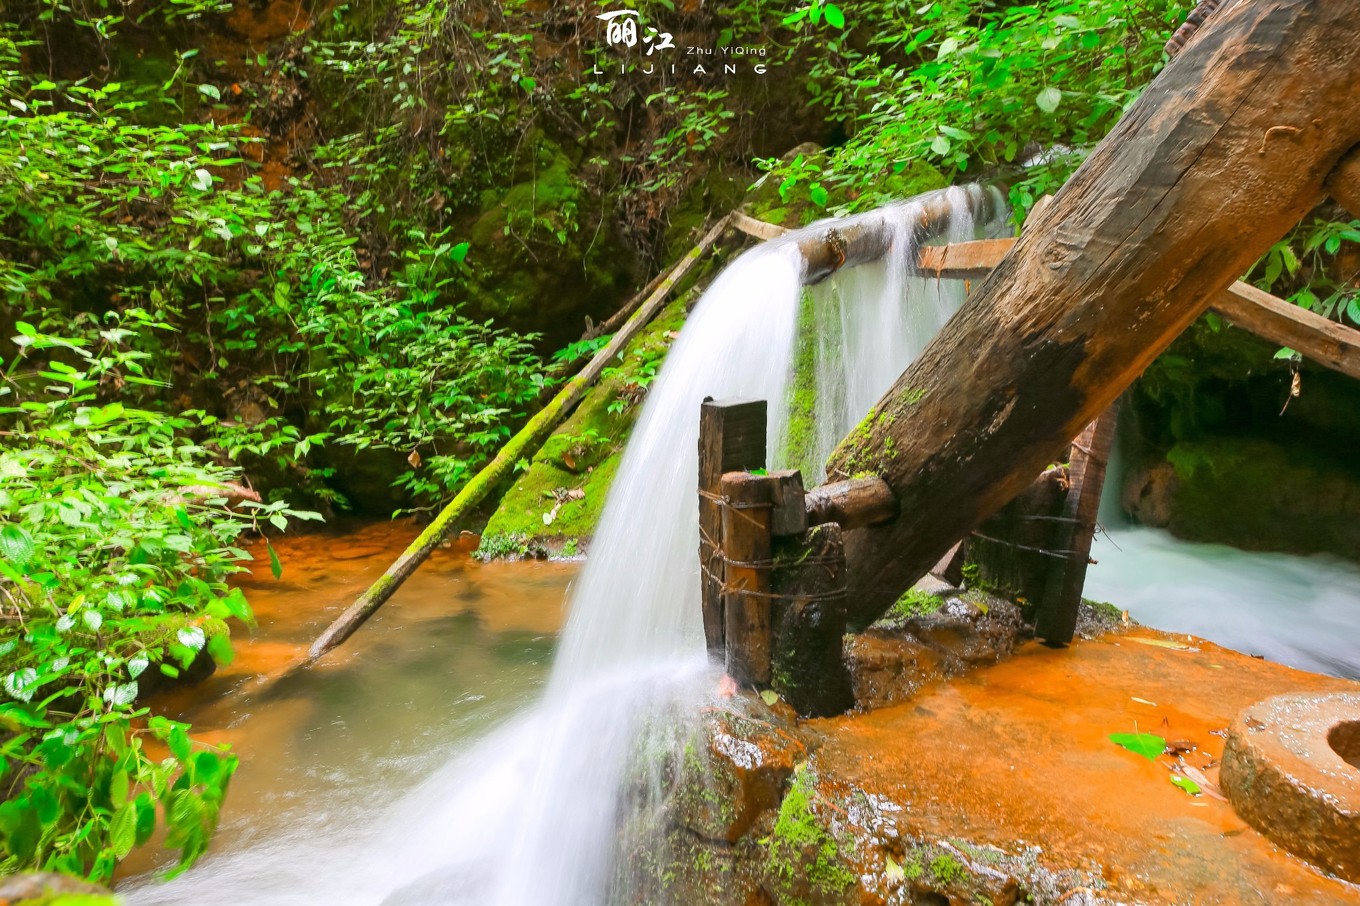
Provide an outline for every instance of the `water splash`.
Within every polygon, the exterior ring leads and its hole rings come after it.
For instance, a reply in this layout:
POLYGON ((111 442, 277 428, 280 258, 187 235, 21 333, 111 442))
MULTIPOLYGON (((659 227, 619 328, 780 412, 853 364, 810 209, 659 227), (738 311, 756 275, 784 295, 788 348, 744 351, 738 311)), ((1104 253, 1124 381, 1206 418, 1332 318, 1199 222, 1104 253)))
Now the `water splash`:
MULTIPOLYGON (((704 653, 699 603, 696 479, 698 411, 704 397, 770 400, 769 448, 777 468, 792 456, 786 401, 801 369, 793 366, 800 310, 810 313, 817 347, 812 365, 809 436, 799 452, 814 484, 833 445, 865 414, 962 300, 962 286, 909 277, 921 202, 907 202, 862 215, 891 236, 890 252, 881 262, 845 269, 804 298, 802 258, 793 239, 773 240, 742 255, 704 293, 666 359, 623 457, 572 604, 554 668, 542 701, 445 765, 392 806, 371 815, 340 815, 341 827, 309 828, 214 858, 170 886, 143 882, 127 893, 131 905, 249 901, 276 906, 307 903, 512 906, 595 906, 621 896, 615 861, 629 843, 618 833, 629 766, 663 763, 645 750, 673 746, 716 678, 704 653)), ((973 238, 977 231, 969 211, 983 199, 983 189, 944 189, 951 216, 941 241, 973 238)), ((661 783, 655 774, 641 785, 659 797, 661 783)))

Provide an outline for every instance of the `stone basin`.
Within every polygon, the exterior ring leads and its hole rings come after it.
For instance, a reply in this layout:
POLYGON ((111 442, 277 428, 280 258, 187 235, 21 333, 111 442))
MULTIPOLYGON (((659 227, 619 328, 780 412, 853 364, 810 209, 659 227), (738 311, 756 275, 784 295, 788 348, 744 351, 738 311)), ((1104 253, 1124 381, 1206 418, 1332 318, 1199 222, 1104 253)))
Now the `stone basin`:
POLYGON ((1288 694, 1268 699, 1243 709, 1229 729, 1220 772, 1221 787, 1240 816, 1275 842, 1321 868, 1351 882, 1360 883, 1360 693, 1288 694))

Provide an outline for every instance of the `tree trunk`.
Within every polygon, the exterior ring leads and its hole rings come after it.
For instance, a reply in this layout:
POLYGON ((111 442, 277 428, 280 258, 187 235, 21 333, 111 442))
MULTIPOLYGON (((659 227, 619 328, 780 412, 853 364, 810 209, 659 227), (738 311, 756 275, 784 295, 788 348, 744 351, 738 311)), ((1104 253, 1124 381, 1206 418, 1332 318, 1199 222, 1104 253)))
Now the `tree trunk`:
POLYGON ((1360 33, 1360 18, 1349 0, 1286 0, 1268 3, 1238 0, 1217 11, 1182 54, 1173 59, 930 345, 832 456, 827 471, 834 480, 868 470, 887 480, 902 511, 896 522, 846 533, 853 621, 866 622, 881 613, 956 541, 1021 490, 1233 281, 1324 196, 1324 182, 1360 138, 1360 33))

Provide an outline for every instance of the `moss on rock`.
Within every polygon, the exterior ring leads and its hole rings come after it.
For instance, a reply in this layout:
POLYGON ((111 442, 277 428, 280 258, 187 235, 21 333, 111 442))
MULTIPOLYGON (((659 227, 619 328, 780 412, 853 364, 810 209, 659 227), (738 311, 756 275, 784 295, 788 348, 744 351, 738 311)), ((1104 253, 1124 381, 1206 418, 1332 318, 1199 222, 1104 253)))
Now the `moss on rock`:
POLYGON ((487 523, 479 551, 484 557, 497 555, 507 537, 544 545, 555 551, 572 542, 577 546, 590 538, 601 515, 607 493, 618 468, 621 454, 641 409, 642 400, 688 312, 700 294, 699 286, 695 285, 680 294, 631 342, 571 415, 528 462, 487 523))

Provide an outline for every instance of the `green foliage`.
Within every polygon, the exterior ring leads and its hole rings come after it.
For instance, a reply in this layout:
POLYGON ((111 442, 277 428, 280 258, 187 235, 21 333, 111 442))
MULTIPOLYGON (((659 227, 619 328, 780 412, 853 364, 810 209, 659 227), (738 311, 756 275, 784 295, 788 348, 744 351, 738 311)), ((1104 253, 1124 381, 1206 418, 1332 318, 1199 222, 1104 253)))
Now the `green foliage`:
POLYGON ((217 629, 227 617, 250 622, 252 614, 241 592, 226 583, 251 557, 239 547, 242 535, 267 521, 282 529, 289 517, 315 518, 315 514, 245 500, 239 512, 226 508, 227 497, 238 492, 236 471, 211 464, 204 448, 185 439, 190 421, 98 399, 101 387, 129 361, 118 345, 129 337, 119 332, 96 347, 79 337, 58 337, 19 321, 18 356, 0 376, 0 765, 1 872, 40 868, 108 880, 118 862, 163 826, 166 845, 180 850, 179 870, 193 863, 206 849, 237 759, 226 750, 193 744, 186 725, 150 713, 137 702, 150 675, 177 676, 201 656, 230 660, 230 642, 217 629), (147 751, 151 739, 169 750, 164 757, 147 751), (41 357, 36 369, 20 367, 41 357))
POLYGON ((928 593, 913 587, 903 594, 894 604, 889 613, 892 616, 904 619, 909 619, 926 615, 936 612, 944 603, 944 599, 940 596, 928 593))
MULTIPOLYGON (((786 189, 804 185, 815 201, 827 193, 850 199, 842 207, 860 209, 877 205, 885 198, 880 187, 887 176, 925 158, 950 177, 1019 163, 1031 143, 1053 150, 1012 185, 1012 202, 1022 213, 1041 195, 1056 188, 1109 129, 1161 66, 1165 38, 1193 4, 1180 0, 1094 0, 1082 3, 1002 5, 965 0, 938 0, 905 12, 899 4, 880 2, 860 7, 842 39, 828 38, 822 59, 813 64, 807 85, 816 105, 852 136, 826 163, 809 172, 774 160, 763 163, 785 181, 786 189)), ((785 21, 811 29, 814 15, 801 10, 785 21)))
POLYGON ((487 561, 502 559, 524 559, 529 558, 540 559, 546 556, 546 551, 540 542, 520 533, 487 533, 482 536, 478 548, 473 554, 478 560, 487 561))
MULTIPOLYGON (((1253 283, 1322 316, 1360 327, 1360 287, 1356 283, 1360 233, 1360 220, 1329 219, 1325 217, 1314 217, 1297 226, 1270 249, 1255 266, 1250 276, 1253 283)), ((1294 354, 1289 349, 1283 358, 1294 354)))
POLYGON ((10 28, 0 38, 0 203, 5 240, 0 243, 0 295, 33 328, 110 346, 117 360, 105 378, 104 395, 163 412, 181 411, 194 421, 180 426, 211 451, 277 484, 300 486, 322 500, 336 496, 324 485, 330 471, 309 464, 326 441, 411 453, 412 469, 396 479, 414 500, 432 505, 458 488, 541 392, 547 380, 526 336, 461 317, 455 304, 471 246, 442 231, 406 230, 399 263, 382 283, 374 282, 349 213, 355 205, 345 191, 315 176, 291 177, 286 192, 269 188, 250 162, 262 143, 240 126, 180 121, 179 108, 222 98, 212 84, 187 85, 195 51, 182 53, 174 76, 164 84, 57 82, 23 73, 20 52, 34 44, 10 28), (175 387, 179 406, 167 403, 166 385, 175 387))

